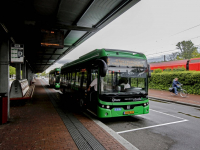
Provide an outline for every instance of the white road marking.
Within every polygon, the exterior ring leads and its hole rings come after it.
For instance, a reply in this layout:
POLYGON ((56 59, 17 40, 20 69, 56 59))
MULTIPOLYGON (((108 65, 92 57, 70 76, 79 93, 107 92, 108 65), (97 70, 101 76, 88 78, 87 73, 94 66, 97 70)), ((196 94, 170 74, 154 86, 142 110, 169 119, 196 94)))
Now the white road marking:
POLYGON ((143 127, 144 128, 139 128, 128 130, 117 132, 119 134, 128 132, 140 130, 145 129, 157 127, 162 126, 166 126, 167 125, 179 123, 189 121, 185 119, 186 120, 184 120, 173 122, 162 124, 155 125, 151 126, 143 127))
POLYGON ((172 115, 162 112, 151 109, 150 110, 152 111, 166 115, 180 119, 183 119, 179 121, 172 122, 161 124, 150 126, 145 127, 141 128, 139 128, 128 130, 116 132, 119 134, 129 132, 140 130, 151 128, 163 126, 166 126, 167 125, 179 123, 189 121, 183 118, 172 115))
POLYGON ((184 121, 184 118, 179 117, 172 115, 162 112, 151 109, 149 110, 154 111, 155 111, 155 112, 163 114, 174 117, 179 119, 183 119, 184 121))
POLYGON ((55 91, 61 94, 64 94, 59 90, 52 89, 55 91))

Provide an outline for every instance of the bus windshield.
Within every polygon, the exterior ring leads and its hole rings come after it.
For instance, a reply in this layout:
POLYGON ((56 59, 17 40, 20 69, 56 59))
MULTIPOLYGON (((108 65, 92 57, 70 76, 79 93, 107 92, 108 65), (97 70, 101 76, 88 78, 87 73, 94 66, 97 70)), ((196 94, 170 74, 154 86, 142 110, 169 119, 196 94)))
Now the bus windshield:
POLYGON ((56 83, 60 83, 60 75, 56 75, 56 83))
POLYGON ((111 94, 115 93, 122 94, 147 94, 147 68, 143 67, 121 68, 123 67, 109 67, 107 73, 105 77, 101 77, 100 83, 101 85, 101 89, 100 94, 111 94))

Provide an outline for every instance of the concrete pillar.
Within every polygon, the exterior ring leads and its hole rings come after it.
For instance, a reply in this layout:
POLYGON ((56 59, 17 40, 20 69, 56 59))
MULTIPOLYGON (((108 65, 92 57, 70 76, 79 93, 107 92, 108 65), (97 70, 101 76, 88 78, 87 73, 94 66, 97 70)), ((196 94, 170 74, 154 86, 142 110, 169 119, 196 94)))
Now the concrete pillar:
POLYGON ((15 64, 16 68, 16 80, 20 80, 21 78, 21 64, 15 64))
POLYGON ((27 64, 27 71, 26 69, 27 73, 26 72, 27 75, 26 77, 30 86, 31 83, 33 74, 29 66, 27 64))
POLYGON ((10 118, 10 104, 9 93, 10 89, 9 82, 9 40, 4 37, 1 36, 1 33, 0 36, 0 93, 7 93, 6 95, 8 98, 8 118, 10 118))
POLYGON ((25 60, 23 65, 22 63, 22 79, 26 79, 26 62, 25 60))

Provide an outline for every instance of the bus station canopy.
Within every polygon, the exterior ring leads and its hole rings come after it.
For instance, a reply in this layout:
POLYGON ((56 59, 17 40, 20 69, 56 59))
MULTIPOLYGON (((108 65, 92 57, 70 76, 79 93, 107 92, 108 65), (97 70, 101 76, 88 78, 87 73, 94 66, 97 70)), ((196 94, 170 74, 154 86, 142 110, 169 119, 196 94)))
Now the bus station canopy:
POLYGON ((138 2, 140 0, 2 0, 0 3, 1 8, 0 11, 0 21, 2 28, 7 34, 13 43, 20 44, 24 44, 24 50, 25 60, 27 61, 33 72, 42 72, 52 65, 75 48, 104 27, 119 16, 138 2))

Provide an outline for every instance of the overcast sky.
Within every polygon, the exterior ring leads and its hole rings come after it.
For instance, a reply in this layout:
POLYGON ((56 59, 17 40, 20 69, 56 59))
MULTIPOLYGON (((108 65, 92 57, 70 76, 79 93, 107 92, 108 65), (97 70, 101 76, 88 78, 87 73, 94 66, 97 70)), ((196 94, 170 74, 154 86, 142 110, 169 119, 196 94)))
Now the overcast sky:
POLYGON ((116 49, 128 50, 133 51, 142 52, 149 58, 156 57, 160 55, 168 54, 176 51, 176 44, 184 40, 191 40, 196 46, 199 45, 200 47, 200 0, 141 0, 141 1, 128 10, 123 14, 116 19, 83 43, 52 66, 45 70, 48 72, 56 67, 61 67, 65 63, 76 59, 86 53, 95 49, 105 48, 116 49))

